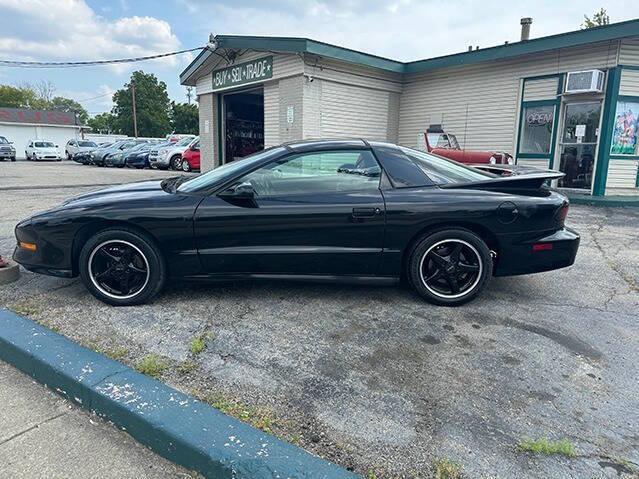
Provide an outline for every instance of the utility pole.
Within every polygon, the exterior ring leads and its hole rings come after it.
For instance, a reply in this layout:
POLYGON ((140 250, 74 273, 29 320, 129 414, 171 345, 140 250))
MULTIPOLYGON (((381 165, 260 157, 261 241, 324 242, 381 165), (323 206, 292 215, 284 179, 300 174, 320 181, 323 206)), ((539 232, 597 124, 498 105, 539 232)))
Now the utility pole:
POLYGON ((188 102, 188 104, 191 104, 192 92, 192 86, 191 88, 190 86, 186 88, 187 92, 186 95, 188 102))
POLYGON ((133 117, 134 131, 134 135, 136 139, 138 137, 137 120, 136 109, 135 88, 135 82, 133 79, 130 84, 131 88, 132 98, 132 111, 133 117))

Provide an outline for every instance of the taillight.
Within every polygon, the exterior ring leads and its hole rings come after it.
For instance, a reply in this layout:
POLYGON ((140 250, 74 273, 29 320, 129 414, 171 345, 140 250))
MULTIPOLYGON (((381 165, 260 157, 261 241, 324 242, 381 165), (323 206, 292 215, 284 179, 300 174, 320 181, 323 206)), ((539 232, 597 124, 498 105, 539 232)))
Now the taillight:
POLYGON ((560 207, 555 216, 559 224, 562 226, 564 225, 566 217, 567 217, 569 209, 569 204, 566 202, 560 207))

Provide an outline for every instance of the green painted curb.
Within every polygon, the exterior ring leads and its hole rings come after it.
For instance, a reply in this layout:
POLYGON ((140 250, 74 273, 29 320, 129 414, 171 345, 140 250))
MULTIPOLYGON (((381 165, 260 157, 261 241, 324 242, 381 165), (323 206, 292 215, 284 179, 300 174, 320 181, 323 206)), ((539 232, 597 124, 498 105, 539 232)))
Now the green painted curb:
POLYGON ((356 478, 356 475, 301 449, 245 424, 160 382, 143 375, 122 364, 81 346, 35 323, 4 308, 0 308, 0 359, 16 367, 70 400, 104 417, 126 431, 138 441, 169 460, 212 479, 251 478, 356 478))
POLYGON ((585 205, 607 207, 639 207, 639 196, 593 196, 589 195, 567 194, 568 197, 571 204, 585 205))

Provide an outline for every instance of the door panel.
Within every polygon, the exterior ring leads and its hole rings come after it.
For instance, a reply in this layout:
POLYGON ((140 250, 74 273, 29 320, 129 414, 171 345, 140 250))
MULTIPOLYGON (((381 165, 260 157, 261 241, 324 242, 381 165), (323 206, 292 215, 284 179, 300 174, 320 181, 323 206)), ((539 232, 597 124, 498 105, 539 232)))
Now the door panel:
POLYGON ((385 221, 384 214, 384 201, 379 188, 380 168, 369 150, 310 153, 294 155, 267 165, 237 180, 237 184, 247 185, 256 191, 253 199, 238 199, 210 196, 200 204, 195 216, 195 234, 201 262, 205 271, 210 274, 228 274, 259 273, 278 274, 373 275, 377 273, 383 247, 385 221))

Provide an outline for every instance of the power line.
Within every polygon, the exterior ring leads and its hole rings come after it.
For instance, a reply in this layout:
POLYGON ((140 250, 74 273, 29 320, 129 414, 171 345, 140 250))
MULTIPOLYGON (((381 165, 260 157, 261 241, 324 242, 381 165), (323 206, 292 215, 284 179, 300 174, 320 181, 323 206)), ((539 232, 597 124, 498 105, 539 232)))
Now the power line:
POLYGON ((24 61, 0 60, 0 66, 20 68, 68 68, 103 65, 110 64, 130 63, 178 55, 208 48, 206 47, 197 47, 195 48, 147 56, 120 59, 91 61, 71 62, 40 62, 24 61))

